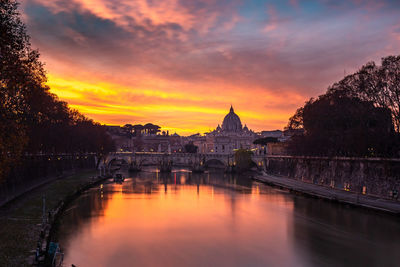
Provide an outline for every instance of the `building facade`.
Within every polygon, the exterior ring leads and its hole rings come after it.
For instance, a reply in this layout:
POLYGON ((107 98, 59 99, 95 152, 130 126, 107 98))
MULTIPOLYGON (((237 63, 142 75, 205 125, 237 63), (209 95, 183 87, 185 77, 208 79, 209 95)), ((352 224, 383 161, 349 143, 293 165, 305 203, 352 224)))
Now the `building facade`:
POLYGON ((221 127, 219 124, 216 129, 200 137, 192 143, 199 147, 199 153, 207 153, 230 154, 234 152, 234 150, 242 148, 245 149, 251 149, 256 147, 253 144, 253 142, 258 136, 255 132, 249 129, 245 124, 244 128, 239 117, 234 111, 233 107, 231 106, 229 113, 225 116, 221 127))
POLYGON ((280 150, 284 148, 284 143, 267 146, 252 144, 258 138, 272 137, 277 138, 279 142, 284 142, 291 137, 280 130, 270 131, 263 131, 259 133, 254 132, 245 125, 243 126, 240 118, 234 111, 232 105, 229 112, 224 118, 221 125, 218 125, 214 130, 202 135, 198 133, 193 135, 184 137, 177 134, 170 135, 168 131, 160 133, 160 127, 152 124, 140 125, 132 125, 128 124, 122 127, 118 126, 107 126, 109 133, 116 143, 118 151, 145 152, 180 153, 185 152, 185 144, 193 144, 198 148, 197 152, 205 154, 213 153, 220 154, 232 154, 238 148, 253 150, 254 153, 259 154, 273 153, 282 154, 280 150))

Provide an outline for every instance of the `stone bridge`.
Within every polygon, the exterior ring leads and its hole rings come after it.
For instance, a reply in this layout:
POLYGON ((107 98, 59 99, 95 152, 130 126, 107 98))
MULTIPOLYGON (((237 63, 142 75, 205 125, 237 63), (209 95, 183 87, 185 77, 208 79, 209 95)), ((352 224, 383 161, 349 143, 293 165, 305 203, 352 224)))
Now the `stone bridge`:
MULTIPOLYGON (((211 153, 207 154, 195 153, 168 153, 146 152, 116 152, 114 153, 110 153, 102 162, 99 166, 99 169, 108 169, 113 165, 157 166, 162 162, 172 162, 172 165, 177 167, 179 166, 192 168, 195 165, 204 165, 206 167, 219 165, 224 168, 235 165, 234 154, 223 154, 211 153)), ((253 155, 252 159, 255 165, 259 168, 264 168, 265 155, 253 155)))

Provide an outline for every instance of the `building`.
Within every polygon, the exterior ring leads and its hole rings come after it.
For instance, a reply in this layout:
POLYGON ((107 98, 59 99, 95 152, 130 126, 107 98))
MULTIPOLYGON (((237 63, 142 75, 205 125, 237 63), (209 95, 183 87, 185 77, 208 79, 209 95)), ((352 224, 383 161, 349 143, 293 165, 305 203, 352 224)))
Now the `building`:
POLYGON ((234 111, 232 105, 229 112, 225 117, 222 123, 222 126, 218 125, 216 129, 210 132, 205 134, 205 136, 199 136, 192 142, 199 147, 199 153, 209 153, 228 154, 233 153, 234 150, 239 148, 248 149, 256 148, 253 142, 258 136, 255 132, 249 129, 245 124, 244 128, 239 117, 234 111))
POLYGON ((271 137, 275 138, 280 139, 283 137, 283 131, 279 130, 273 130, 271 131, 261 131, 260 136, 261 134, 261 138, 271 137))
POLYGON ((117 126, 106 125, 107 132, 111 138, 112 138, 115 143, 116 149, 118 151, 126 151, 130 149, 133 145, 132 139, 131 139, 129 134, 125 131, 123 127, 117 126))
POLYGON ((143 126, 141 125, 132 125, 128 124, 122 127, 118 126, 107 126, 107 132, 115 142, 117 151, 144 152, 161 152, 166 153, 183 152, 183 149, 181 137, 177 134, 170 135, 168 131, 160 133, 160 126, 149 123, 143 126))
POLYGON ((229 112, 224 118, 221 125, 218 125, 214 130, 204 134, 196 134, 184 137, 177 134, 170 135, 168 131, 161 132, 161 127, 150 123, 143 125, 134 125, 128 124, 122 127, 118 126, 108 126, 108 132, 116 142, 118 151, 147 152, 178 153, 185 152, 184 144, 192 144, 198 147, 198 153, 203 153, 232 154, 237 149, 251 149, 254 153, 263 154, 269 153, 276 154, 282 153, 285 148, 285 144, 265 146, 252 144, 255 139, 269 137, 274 137, 283 142, 290 138, 289 132, 283 132, 279 130, 269 131, 263 131, 259 133, 254 132, 245 125, 243 126, 240 118, 234 111, 231 105, 229 112))

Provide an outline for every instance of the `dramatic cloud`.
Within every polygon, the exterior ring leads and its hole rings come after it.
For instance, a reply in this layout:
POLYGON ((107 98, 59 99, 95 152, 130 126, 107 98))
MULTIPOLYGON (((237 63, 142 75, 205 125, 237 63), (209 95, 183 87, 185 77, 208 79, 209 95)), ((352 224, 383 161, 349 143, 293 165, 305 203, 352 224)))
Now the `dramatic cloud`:
POLYGON ((400 3, 393 1, 354 0, 350 1, 324 0, 316 1, 286 0, 255 0, 249 1, 205 0, 200 1, 174 0, 159 1, 147 0, 121 0, 117 1, 95 0, 73 0, 69 1, 25 0, 22 4, 22 9, 34 46, 39 48, 49 74, 49 84, 54 92, 71 105, 94 119, 104 123, 116 124, 154 122, 182 134, 207 131, 220 123, 231 104, 249 127, 256 130, 282 128, 294 111, 310 97, 323 93, 329 85, 369 61, 379 61, 381 57, 398 53, 400 46, 400 3))

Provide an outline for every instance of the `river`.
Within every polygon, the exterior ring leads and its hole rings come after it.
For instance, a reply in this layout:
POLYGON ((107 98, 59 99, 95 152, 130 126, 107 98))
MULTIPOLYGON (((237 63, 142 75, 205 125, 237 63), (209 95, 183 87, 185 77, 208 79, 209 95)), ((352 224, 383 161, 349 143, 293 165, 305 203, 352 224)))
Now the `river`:
POLYGON ((216 172, 196 174, 182 170, 176 170, 171 173, 164 174, 150 170, 129 175, 121 185, 110 180, 99 186, 88 191, 73 202, 62 218, 58 236, 60 245, 65 254, 63 266, 110 266, 115 267, 136 266, 400 266, 400 219, 396 217, 360 208, 352 207, 297 195, 253 181, 248 176, 239 176, 216 172))

